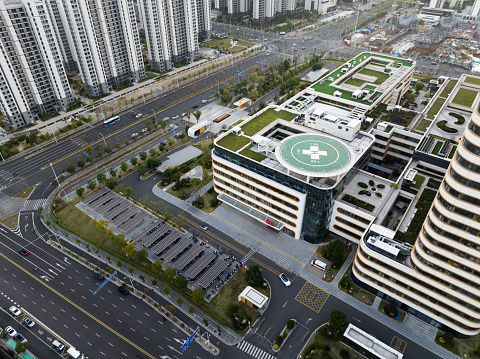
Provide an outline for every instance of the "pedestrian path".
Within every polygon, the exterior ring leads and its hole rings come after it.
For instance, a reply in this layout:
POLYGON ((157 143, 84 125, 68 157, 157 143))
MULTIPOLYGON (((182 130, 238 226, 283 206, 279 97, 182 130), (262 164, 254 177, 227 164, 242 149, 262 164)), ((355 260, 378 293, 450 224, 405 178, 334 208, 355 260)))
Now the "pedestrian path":
POLYGON ((255 250, 253 247, 240 261, 241 263, 245 264, 246 262, 247 261, 252 257, 255 252, 255 250))
POLYGON ((194 199, 204 195, 213 185, 213 181, 211 181, 208 183, 197 191, 198 192, 193 193, 189 199, 188 198, 187 202, 191 203, 194 199))
POLYGON ((47 199, 45 198, 46 199, 27 200, 26 200, 21 209, 21 211, 32 211, 37 210, 41 207, 45 207, 47 199))
POLYGON ((238 349, 239 349, 252 356, 258 359, 276 359, 276 357, 269 353, 245 341, 240 342, 242 343, 237 344, 238 349))

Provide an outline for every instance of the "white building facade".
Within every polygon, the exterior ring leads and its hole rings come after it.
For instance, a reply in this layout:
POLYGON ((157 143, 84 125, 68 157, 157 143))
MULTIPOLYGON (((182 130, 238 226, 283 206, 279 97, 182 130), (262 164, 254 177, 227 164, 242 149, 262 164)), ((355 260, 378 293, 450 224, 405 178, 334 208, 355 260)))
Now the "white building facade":
POLYGON ((145 76, 145 72, 135 14, 133 0, 91 0, 87 1, 67 0, 62 0, 65 15, 65 19, 60 16, 61 21, 67 21, 64 25, 67 38, 75 61, 81 74, 86 92, 94 96, 109 92, 121 85, 140 81, 145 76))
POLYGON ((423 226, 410 254, 402 260, 376 250, 363 238, 360 243, 352 269, 355 279, 407 305, 410 312, 419 316, 437 326, 445 326, 455 331, 461 336, 470 336, 480 333, 480 291, 478 284, 480 277, 480 149, 480 115, 478 107, 476 107, 431 207, 423 226))
POLYGON ((305 0, 305 10, 310 11, 316 11, 320 14, 325 14, 330 11, 331 11, 336 8, 336 5, 337 1, 335 0, 305 0))
POLYGON ((145 31, 147 42, 149 62, 151 69, 160 72, 170 69, 179 61, 191 62, 198 57, 199 43, 199 37, 209 38, 211 30, 211 25, 210 4, 208 0, 188 0, 181 2, 173 2, 165 0, 140 0, 139 4, 140 11, 144 20, 145 31))
POLYGON ((28 0, 0 2, 0 109, 5 118, 4 122, 15 129, 32 123, 48 112, 66 111, 69 104, 73 99, 62 63, 62 59, 50 19, 44 2, 28 0))

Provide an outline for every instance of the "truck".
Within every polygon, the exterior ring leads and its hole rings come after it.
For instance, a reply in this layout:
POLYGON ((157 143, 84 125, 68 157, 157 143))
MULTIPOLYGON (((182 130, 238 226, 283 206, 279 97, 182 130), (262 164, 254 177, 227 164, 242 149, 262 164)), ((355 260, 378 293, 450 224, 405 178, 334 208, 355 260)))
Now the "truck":
POLYGON ((85 356, 80 352, 78 350, 71 346, 67 351, 67 354, 69 354, 71 358, 76 359, 85 359, 85 356))

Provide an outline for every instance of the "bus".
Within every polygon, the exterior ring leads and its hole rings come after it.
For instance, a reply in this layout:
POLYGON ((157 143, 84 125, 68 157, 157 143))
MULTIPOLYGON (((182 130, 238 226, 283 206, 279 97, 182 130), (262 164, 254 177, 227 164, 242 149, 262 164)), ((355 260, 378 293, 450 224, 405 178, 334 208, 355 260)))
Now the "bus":
POLYGON ((114 117, 104 120, 104 127, 106 127, 119 121, 120 121, 120 117, 118 116, 114 116, 114 117))

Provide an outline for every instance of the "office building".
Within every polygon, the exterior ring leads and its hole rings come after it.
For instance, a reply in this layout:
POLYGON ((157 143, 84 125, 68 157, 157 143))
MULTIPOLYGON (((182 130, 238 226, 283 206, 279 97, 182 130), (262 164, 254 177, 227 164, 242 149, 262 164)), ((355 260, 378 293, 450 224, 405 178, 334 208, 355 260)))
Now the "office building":
POLYGON ((64 21, 64 26, 73 57, 81 74, 86 93, 96 97, 102 93, 108 93, 121 85, 138 82, 145 77, 145 72, 135 14, 133 0, 92 0, 88 1, 62 0, 62 4, 65 11, 65 20, 60 12, 59 20, 64 21))
POLYGON ((371 231, 361 240, 352 269, 356 280, 361 284, 381 293, 382 297, 388 297, 407 306, 409 312, 438 327, 455 331, 460 338, 480 333, 480 291, 478 285, 480 278, 480 146, 480 115, 477 103, 448 169, 419 234, 412 249, 406 250, 388 234, 371 231))
POLYGON ((170 69, 177 63, 181 61, 187 62, 191 62, 198 57, 199 42, 199 38, 206 38, 210 37, 211 27, 210 4, 208 0, 189 0, 181 2, 173 2, 165 0, 141 0, 139 3, 144 24, 148 50, 148 56, 151 69, 160 72, 170 69))
POLYGON ((335 0, 329 0, 325 1, 319 0, 305 0, 305 10, 310 11, 316 11, 320 14, 325 14, 327 13, 335 10, 337 1, 335 0))
POLYGON ((44 2, 30 0, 0 1, 0 69, 0 109, 5 118, 4 122, 14 129, 33 123, 47 113, 67 110, 69 104, 73 99, 62 63, 62 59, 50 19, 44 2))

